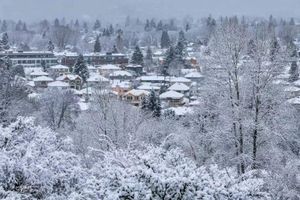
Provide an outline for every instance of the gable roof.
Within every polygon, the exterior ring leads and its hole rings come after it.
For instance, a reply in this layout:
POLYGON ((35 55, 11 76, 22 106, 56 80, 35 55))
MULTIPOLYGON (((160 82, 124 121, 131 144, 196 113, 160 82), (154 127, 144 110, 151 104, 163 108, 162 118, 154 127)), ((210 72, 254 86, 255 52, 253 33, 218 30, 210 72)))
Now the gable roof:
POLYGON ((180 99, 184 97, 184 95, 175 91, 168 91, 164 93, 163 93, 159 96, 161 100, 162 99, 169 99, 167 98, 174 99, 180 99))
POLYGON ((186 85, 183 83, 176 83, 174 84, 168 88, 168 90, 181 91, 189 91, 190 88, 186 85))

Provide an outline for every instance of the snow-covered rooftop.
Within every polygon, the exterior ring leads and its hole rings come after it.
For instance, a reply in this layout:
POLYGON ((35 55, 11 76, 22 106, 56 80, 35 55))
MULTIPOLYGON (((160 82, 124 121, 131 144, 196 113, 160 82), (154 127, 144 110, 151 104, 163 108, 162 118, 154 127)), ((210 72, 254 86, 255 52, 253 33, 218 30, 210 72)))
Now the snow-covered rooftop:
POLYGON ((168 88, 168 90, 179 91, 189 91, 190 88, 186 85, 183 83, 176 83, 174 84, 168 88))
POLYGON ((45 76, 41 76, 34 78, 33 81, 36 82, 42 81, 51 82, 53 81, 53 79, 49 77, 45 76))
POLYGON ((99 69, 104 70, 121 70, 121 68, 115 65, 109 64, 105 65, 102 65, 98 67, 99 69))
POLYGON ((149 93, 149 91, 136 89, 134 89, 129 91, 124 95, 130 95, 128 94, 135 96, 148 95, 149 93))
POLYGON ((60 81, 56 81, 48 83, 48 87, 69 87, 69 83, 64 82, 60 81))
POLYGON ((187 83, 191 83, 191 80, 184 77, 173 77, 170 79, 170 82, 187 83))
POLYGON ((109 75, 111 76, 123 76, 132 77, 132 74, 126 71, 122 70, 117 70, 119 71, 114 71, 114 72, 109 75))
POLYGON ((170 99, 168 98, 173 99, 180 99, 184 97, 184 95, 175 91, 168 91, 166 92, 161 94, 160 97, 162 99, 170 99))
POLYGON ((59 65, 50 66, 51 69, 68 69, 70 68, 64 65, 59 64, 59 65))
POLYGON ((192 72, 187 74, 186 73, 185 78, 202 78, 203 76, 201 73, 197 72, 192 72))
POLYGON ((108 82, 110 81, 106 78, 98 74, 95 74, 91 76, 87 79, 87 82, 108 82))
POLYGON ((37 70, 30 73, 31 76, 48 76, 48 73, 46 72, 41 71, 37 70))
POLYGON ((62 81, 66 79, 66 78, 70 80, 74 80, 78 78, 82 79, 81 78, 81 77, 77 75, 70 74, 66 74, 61 76, 60 76, 55 79, 58 81, 62 81))

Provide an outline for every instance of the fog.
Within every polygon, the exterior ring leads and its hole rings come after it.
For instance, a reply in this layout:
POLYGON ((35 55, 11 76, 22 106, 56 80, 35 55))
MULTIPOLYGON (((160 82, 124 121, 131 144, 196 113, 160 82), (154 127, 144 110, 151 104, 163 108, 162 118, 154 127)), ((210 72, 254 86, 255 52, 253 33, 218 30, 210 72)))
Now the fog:
POLYGON ((57 17, 76 18, 85 20, 99 18, 105 20, 119 20, 124 18, 128 15, 136 17, 145 18, 149 17, 162 18, 191 16, 198 17, 207 16, 209 13, 215 16, 226 15, 236 15, 255 16, 266 17, 272 14, 279 17, 299 17, 300 0, 0 0, 0 18, 7 19, 40 20, 38 19, 49 18, 51 19, 57 17))

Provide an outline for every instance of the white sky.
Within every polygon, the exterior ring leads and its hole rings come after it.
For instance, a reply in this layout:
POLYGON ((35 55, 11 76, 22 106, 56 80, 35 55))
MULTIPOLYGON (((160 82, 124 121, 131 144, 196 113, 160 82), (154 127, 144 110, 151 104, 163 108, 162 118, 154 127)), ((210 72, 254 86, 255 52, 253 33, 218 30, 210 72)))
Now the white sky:
POLYGON ((300 17, 300 0, 0 0, 0 19, 7 19, 38 20, 48 18, 52 19, 56 17, 60 18, 64 17, 68 18, 91 19, 97 18, 104 19, 113 19, 117 20, 125 18, 126 15, 137 16, 142 18, 153 17, 158 18, 181 17, 189 15, 199 17, 206 16, 211 13, 213 16, 228 15, 241 15, 267 17, 271 14, 281 17, 300 17))

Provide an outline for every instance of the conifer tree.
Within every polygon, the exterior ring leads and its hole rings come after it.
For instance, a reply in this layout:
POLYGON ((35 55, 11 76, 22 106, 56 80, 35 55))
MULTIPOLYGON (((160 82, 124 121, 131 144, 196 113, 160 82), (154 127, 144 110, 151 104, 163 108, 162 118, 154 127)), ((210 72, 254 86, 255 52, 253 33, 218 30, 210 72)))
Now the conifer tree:
POLYGON ((293 61, 290 68, 289 75, 290 73, 289 81, 292 82, 297 81, 299 78, 299 68, 297 64, 297 61, 293 61))
POLYGON ((142 110, 143 110, 147 113, 151 113, 152 117, 156 117, 157 118, 161 116, 161 105, 159 97, 157 96, 153 90, 152 90, 148 96, 144 97, 143 97, 141 105, 142 110))
POLYGON ((96 30, 98 30, 101 26, 101 24, 99 20, 97 19, 95 22, 93 29, 96 30))
POLYGON ((143 59, 143 55, 138 45, 137 47, 136 45, 135 50, 132 56, 131 61, 132 64, 142 65, 144 64, 143 59))
POLYGON ((94 53, 100 53, 101 51, 101 47, 100 40, 99 36, 97 36, 94 46, 94 53))
POLYGON ((167 31, 163 31, 162 33, 161 40, 161 48, 169 48, 170 46, 170 39, 167 31))
POLYGON ((74 66, 73 73, 80 76, 83 80, 85 83, 88 77, 89 77, 89 73, 87 67, 85 63, 84 58, 82 54, 81 53, 78 57, 76 62, 74 66))
POLYGON ((8 50, 10 48, 9 44, 9 40, 8 35, 6 32, 2 34, 2 37, 0 43, 0 50, 8 50))
POLYGON ((55 47, 52 41, 50 40, 48 43, 47 50, 53 52, 55 48, 55 47))

